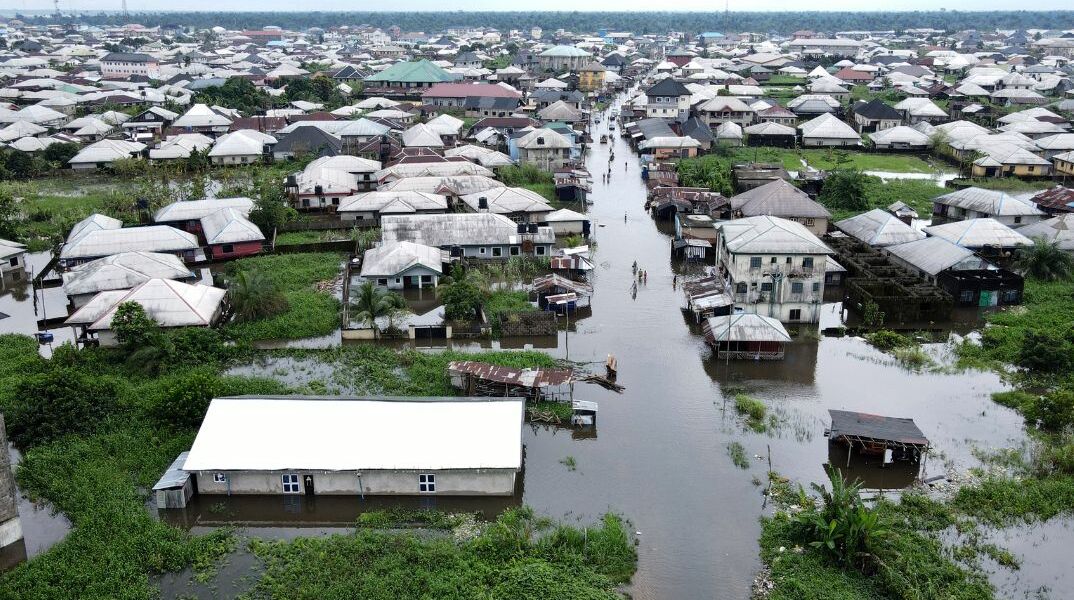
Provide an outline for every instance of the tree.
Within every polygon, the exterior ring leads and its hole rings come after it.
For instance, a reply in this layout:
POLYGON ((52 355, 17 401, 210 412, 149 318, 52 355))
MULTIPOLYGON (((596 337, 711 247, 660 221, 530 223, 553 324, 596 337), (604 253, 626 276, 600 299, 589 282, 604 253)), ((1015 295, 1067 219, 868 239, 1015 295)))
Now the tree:
POLYGON ((230 281, 227 292, 231 312, 236 322, 248 322, 266 318, 279 314, 288 309, 289 303, 286 297, 273 280, 256 270, 244 270, 238 272, 230 281))
POLYGON ((256 185, 256 197, 249 218, 255 224, 268 236, 275 230, 296 218, 297 212, 287 202, 282 188, 278 182, 269 177, 262 177, 256 185))
POLYGON ((9 188, 5 187, 0 187, 0 237, 7 239, 11 239, 16 238, 16 231, 20 220, 19 215, 20 211, 14 196, 9 188))
POLYGON ((866 193, 866 175, 859 170, 853 169, 838 169, 830 172, 824 182, 819 198, 824 205, 831 209, 853 211, 860 211, 867 210, 869 205, 866 193))
POLYGON ((1074 273, 1074 256, 1060 249, 1057 244, 1038 237, 1034 239, 1034 245, 1019 249, 1015 264, 1016 268, 1025 276, 1042 281, 1069 280, 1074 273))
POLYGON ((483 277, 475 270, 466 270, 457 264, 451 275, 444 278, 439 288, 439 295, 444 305, 446 318, 452 320, 472 320, 477 318, 478 312, 487 295, 483 289, 483 277))
POLYGON ((79 151, 79 145, 74 143, 53 143, 46 147, 41 153, 42 157, 55 167, 62 168, 67 166, 68 161, 76 155, 79 151))
POLYGON ((149 317, 142 305, 136 302, 130 301, 120 304, 116 309, 111 324, 111 328, 118 342, 129 350, 133 350, 151 345, 154 339, 159 333, 157 323, 149 317))
POLYGON ((200 425, 210 402, 218 393, 220 387, 218 378, 210 368, 200 368, 169 379, 163 390, 154 400, 150 408, 151 415, 159 422, 181 428, 195 428, 200 425))
MULTIPOLYGON (((366 281, 358 288, 357 293, 352 303, 357 318, 373 327, 377 318, 387 316, 391 320, 395 314, 406 308, 406 301, 397 293, 391 292, 375 285, 373 281, 366 281)), ((390 322, 389 329, 394 325, 390 322)))
POLYGON ((1062 337, 1050 331, 1041 330, 1037 331, 1027 330, 1024 336, 1017 361, 1018 365, 1031 372, 1046 373, 1063 373, 1072 367, 1072 354, 1074 350, 1069 342, 1062 337))
POLYGON ((24 449, 32 446, 49 442, 69 434, 90 433, 115 410, 118 387, 112 379, 85 372, 77 368, 63 366, 22 379, 16 386, 12 396, 14 400, 6 409, 9 433, 13 443, 24 449))

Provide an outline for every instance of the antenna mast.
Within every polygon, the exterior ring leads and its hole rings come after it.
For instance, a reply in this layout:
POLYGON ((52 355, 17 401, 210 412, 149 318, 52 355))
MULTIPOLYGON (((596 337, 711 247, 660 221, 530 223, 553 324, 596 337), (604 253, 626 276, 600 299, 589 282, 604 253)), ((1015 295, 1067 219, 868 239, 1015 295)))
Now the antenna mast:
POLYGON ((129 15, 129 13, 127 4, 127 0, 122 0, 122 13, 124 17, 130 16, 129 15))

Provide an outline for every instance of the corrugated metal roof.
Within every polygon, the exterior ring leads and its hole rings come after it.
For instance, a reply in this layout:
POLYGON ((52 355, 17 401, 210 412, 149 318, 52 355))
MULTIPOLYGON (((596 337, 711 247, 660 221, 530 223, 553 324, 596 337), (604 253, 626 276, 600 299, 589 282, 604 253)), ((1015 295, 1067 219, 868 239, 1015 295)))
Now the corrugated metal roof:
POLYGON ((847 234, 872 246, 886 246, 908 242, 924 238, 926 234, 907 225, 892 214, 881 209, 873 209, 865 213, 836 222, 835 226, 847 234))
POLYGON ((714 225, 721 233, 722 243, 731 253, 746 254, 789 254, 824 255, 833 254, 832 250, 804 226, 796 222, 776 217, 766 216, 758 216, 722 222, 714 225))
POLYGON ((361 277, 372 278, 380 276, 395 276, 415 266, 420 265, 438 273, 442 273, 443 265, 442 251, 438 248, 405 241, 398 242, 386 242, 377 247, 364 251, 361 273, 361 277))
POLYGON ((1033 245, 1032 241, 1015 230, 991 218, 978 218, 927 227, 924 231, 929 235, 939 237, 968 248, 981 248, 986 246, 1004 248, 1033 245))
POLYGON ((200 219, 224 208, 233 209, 244 216, 248 216, 252 210, 254 202, 251 198, 240 197, 232 198, 209 198, 205 199, 174 202, 165 206, 157 211, 153 218, 155 222, 178 222, 200 219))
POLYGON ((210 404, 183 468, 187 471, 260 471, 301 470, 354 471, 386 469, 521 469, 522 456, 523 398, 348 398, 281 396, 216 398, 210 404))
POLYGON ((707 338, 712 342, 788 342, 792 340, 784 326, 777 319, 753 313, 744 313, 710 317, 703 324, 703 329, 707 338))
POLYGON ((177 256, 170 254, 147 252, 124 252, 78 265, 62 275, 64 292, 69 296, 93 293, 109 290, 126 290, 154 278, 169 279, 192 279, 194 275, 177 256))
POLYGON ((837 410, 828 410, 832 420, 830 439, 835 440, 846 436, 896 442, 913 445, 926 446, 930 443, 911 418, 897 418, 865 413, 837 410))
POLYGON ((84 258, 96 258, 129 251, 174 252, 197 249, 199 245, 195 235, 168 226, 147 226, 116 229, 102 229, 80 233, 75 239, 64 244, 59 257, 65 259, 84 258))

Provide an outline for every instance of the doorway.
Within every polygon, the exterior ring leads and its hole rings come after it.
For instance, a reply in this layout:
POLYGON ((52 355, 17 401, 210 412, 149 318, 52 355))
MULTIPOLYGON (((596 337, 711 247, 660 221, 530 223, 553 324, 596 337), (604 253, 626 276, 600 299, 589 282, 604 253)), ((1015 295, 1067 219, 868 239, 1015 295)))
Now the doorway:
POLYGON ((315 493, 314 479, 311 474, 307 474, 303 476, 304 491, 305 495, 309 496, 313 496, 315 493))

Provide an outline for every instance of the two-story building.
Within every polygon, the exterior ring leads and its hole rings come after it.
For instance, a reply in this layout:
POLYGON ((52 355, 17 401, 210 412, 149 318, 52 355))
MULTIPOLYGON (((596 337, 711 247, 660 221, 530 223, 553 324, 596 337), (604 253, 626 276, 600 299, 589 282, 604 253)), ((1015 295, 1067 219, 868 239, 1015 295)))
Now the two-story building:
POLYGON ((680 82, 668 77, 660 81, 646 90, 646 115, 651 118, 662 118, 681 121, 685 120, 689 113, 691 92, 680 82))
POLYGON ((717 232, 716 247, 718 267, 730 285, 735 305, 748 313, 754 313, 776 318, 782 322, 803 323, 818 323, 824 290, 826 258, 834 252, 802 224, 773 216, 757 216, 721 222, 715 225, 717 232))
POLYGON ((152 79, 159 79, 160 75, 158 59, 143 53, 131 53, 111 52, 100 59, 100 67, 101 75, 105 78, 127 79, 133 76, 140 76, 152 79))

